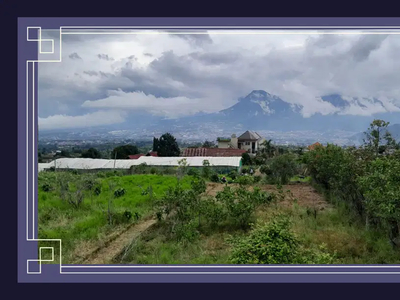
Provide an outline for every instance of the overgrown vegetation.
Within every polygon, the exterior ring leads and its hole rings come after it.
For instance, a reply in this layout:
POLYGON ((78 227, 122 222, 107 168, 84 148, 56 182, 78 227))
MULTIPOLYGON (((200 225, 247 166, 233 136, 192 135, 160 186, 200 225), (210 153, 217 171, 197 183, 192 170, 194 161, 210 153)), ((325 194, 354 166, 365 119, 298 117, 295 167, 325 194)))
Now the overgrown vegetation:
POLYGON ((347 204, 365 223, 366 228, 372 227, 379 230, 384 230, 387 236, 394 247, 400 245, 400 172, 400 164, 397 151, 392 154, 386 152, 390 150, 395 150, 395 143, 388 132, 382 136, 382 132, 389 124, 380 120, 375 120, 371 125, 367 134, 367 139, 363 147, 344 149, 338 146, 329 144, 325 147, 319 147, 303 156, 309 170, 310 174, 315 182, 323 187, 326 191, 347 204), (384 151, 379 152, 380 146, 384 146, 384 151))
MULTIPOLYGON (((128 172, 120 171, 99 172, 94 174, 73 172, 45 172, 39 174, 39 238, 61 238, 63 242, 64 262, 71 262, 86 242, 92 245, 103 242, 107 235, 140 220, 153 217, 158 220, 156 226, 133 241, 114 262, 148 264, 159 263, 232 264, 383 264, 400 263, 400 152, 395 141, 385 130, 388 123, 376 119, 367 131, 365 144, 360 148, 350 147, 345 149, 336 145, 318 146, 308 152, 275 146, 270 140, 264 143, 264 148, 254 158, 244 154, 245 164, 240 173, 234 170, 213 168, 206 159, 201 168, 192 168, 185 159, 180 160, 178 167, 161 168, 144 165, 134 166, 128 172), (331 204, 320 208, 313 204, 304 207, 298 204, 302 199, 295 198, 290 190, 293 184, 306 187, 312 184, 331 204), (209 185, 220 187, 212 196, 206 193, 209 185), (268 192, 262 189, 267 186, 268 192)), ((153 140, 157 149, 166 148, 169 142, 176 143, 174 139, 166 137, 153 140)))

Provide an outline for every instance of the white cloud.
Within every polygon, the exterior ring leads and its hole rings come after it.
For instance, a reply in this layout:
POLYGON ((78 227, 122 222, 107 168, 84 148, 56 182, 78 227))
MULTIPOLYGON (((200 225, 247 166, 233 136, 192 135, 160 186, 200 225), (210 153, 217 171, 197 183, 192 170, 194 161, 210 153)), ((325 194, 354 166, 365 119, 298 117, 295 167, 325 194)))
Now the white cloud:
POLYGON ((207 112, 215 112, 224 108, 220 101, 212 98, 192 99, 185 97, 174 97, 170 98, 156 97, 153 95, 147 95, 142 92, 131 92, 127 93, 120 90, 118 91, 109 91, 109 94, 106 98, 93 101, 85 101, 82 105, 82 107, 91 108, 112 109, 133 110, 144 110, 153 114, 153 115, 164 116, 168 118, 173 118, 195 114, 200 111, 207 112))
POLYGON ((120 112, 116 111, 99 111, 83 115, 74 116, 64 115, 56 115, 50 116, 46 118, 39 118, 39 123, 38 125, 40 130, 62 129, 71 128, 80 128, 93 126, 108 125, 124 122, 124 114, 120 112))

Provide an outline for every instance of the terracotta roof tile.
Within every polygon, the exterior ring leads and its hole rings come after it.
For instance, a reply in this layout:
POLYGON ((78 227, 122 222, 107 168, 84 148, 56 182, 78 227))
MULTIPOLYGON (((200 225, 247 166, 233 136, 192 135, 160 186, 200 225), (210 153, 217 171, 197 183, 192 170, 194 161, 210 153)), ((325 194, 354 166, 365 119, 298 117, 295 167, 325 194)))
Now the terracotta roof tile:
POLYGON ((200 156, 223 157, 240 156, 244 153, 246 153, 246 150, 241 149, 221 148, 188 148, 186 149, 185 149, 182 155, 183 156, 187 157, 200 156))

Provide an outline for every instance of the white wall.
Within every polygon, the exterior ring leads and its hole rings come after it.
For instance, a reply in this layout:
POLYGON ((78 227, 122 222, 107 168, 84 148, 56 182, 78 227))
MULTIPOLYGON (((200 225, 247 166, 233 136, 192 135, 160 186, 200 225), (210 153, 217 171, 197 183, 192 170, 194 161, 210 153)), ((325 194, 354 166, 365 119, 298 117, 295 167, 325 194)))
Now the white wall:
POLYGON ((218 142, 218 148, 230 148, 230 142, 218 142))

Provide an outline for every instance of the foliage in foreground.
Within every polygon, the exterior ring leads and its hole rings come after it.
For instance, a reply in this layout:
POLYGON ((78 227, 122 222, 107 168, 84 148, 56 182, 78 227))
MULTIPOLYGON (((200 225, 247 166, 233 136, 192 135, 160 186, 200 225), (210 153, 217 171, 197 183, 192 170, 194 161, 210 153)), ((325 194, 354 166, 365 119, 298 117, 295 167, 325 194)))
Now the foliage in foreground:
POLYGON ((230 258, 231 263, 236 264, 328 264, 332 263, 335 257, 324 250, 324 245, 316 251, 312 249, 305 249, 301 247, 301 240, 291 231, 290 224, 290 220, 287 216, 279 215, 266 224, 256 224, 250 234, 239 239, 229 238, 228 241, 234 245, 230 258))

